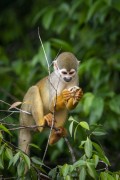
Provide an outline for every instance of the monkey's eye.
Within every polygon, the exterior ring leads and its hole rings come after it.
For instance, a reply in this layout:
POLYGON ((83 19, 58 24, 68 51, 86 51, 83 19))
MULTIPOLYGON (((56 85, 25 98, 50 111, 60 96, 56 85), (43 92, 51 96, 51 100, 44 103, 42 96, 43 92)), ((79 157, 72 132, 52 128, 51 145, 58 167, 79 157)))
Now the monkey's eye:
POLYGON ((66 71, 62 71, 62 74, 66 75, 68 73, 66 71))
POLYGON ((72 71, 68 73, 71 75, 74 74, 74 71, 72 71))

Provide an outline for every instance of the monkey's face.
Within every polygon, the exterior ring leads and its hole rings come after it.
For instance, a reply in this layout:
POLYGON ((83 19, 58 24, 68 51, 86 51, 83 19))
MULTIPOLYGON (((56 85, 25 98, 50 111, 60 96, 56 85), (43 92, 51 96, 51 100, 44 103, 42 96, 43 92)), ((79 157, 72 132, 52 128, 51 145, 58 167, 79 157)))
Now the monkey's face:
POLYGON ((75 69, 70 69, 68 72, 68 70, 64 68, 62 69, 58 69, 60 68, 56 65, 58 64, 54 64, 54 68, 55 72, 57 75, 57 77, 58 75, 60 79, 65 82, 70 82, 71 81, 75 78, 76 74, 77 73, 75 69))
POLYGON ((78 65, 79 65, 79 62, 73 54, 68 52, 63 52, 65 53, 61 53, 53 63, 54 63, 54 70, 57 75, 61 80, 65 82, 69 82, 73 80, 76 77, 78 65))
POLYGON ((73 80, 76 74, 76 71, 73 69, 72 69, 69 71, 68 71, 65 69, 59 69, 59 73, 61 78, 66 82, 68 82, 72 81, 72 78, 73 80))

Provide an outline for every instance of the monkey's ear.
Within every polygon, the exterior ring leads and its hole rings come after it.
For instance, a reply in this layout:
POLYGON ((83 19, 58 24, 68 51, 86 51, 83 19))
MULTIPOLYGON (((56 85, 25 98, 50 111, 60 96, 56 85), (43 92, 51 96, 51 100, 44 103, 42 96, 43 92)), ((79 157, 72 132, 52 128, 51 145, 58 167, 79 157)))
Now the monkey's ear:
POLYGON ((54 70, 58 70, 57 60, 54 60, 53 62, 54 70))
POLYGON ((79 65, 81 61, 79 60, 77 60, 78 65, 79 65))
POLYGON ((80 62, 77 58, 78 67, 80 65, 81 61, 80 62))

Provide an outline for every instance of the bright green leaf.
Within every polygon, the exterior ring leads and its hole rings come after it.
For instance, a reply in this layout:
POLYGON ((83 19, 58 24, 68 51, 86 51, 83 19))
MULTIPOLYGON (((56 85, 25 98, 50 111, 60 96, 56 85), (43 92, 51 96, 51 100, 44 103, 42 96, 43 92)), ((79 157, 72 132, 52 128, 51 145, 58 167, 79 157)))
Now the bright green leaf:
POLYGON ((0 124, 0 130, 2 130, 6 132, 7 133, 12 136, 12 134, 10 132, 4 125, 0 124))
POLYGON ((62 174, 65 178, 66 177, 69 171, 69 165, 68 164, 64 164, 61 169, 62 174))
POLYGON ((5 149, 6 144, 3 144, 0 148, 0 156, 2 154, 4 149, 5 149))
POLYGON ((86 93, 83 97, 83 102, 84 100, 83 106, 83 110, 86 115, 87 115, 91 112, 90 111, 94 97, 95 96, 91 93, 86 93))
POLYGON ((65 178, 65 180, 72 180, 71 176, 69 175, 68 174, 65 178))
POLYGON ((29 169, 30 169, 30 162, 31 164, 30 159, 26 154, 22 153, 24 161, 25 161, 29 169))
POLYGON ((3 161, 1 157, 0 158, 0 169, 4 169, 3 161))
POLYGON ((101 117, 103 112, 104 106, 104 102, 103 98, 99 97, 95 97, 92 102, 91 110, 90 119, 90 123, 92 124, 98 121, 101 117))
POLYGON ((120 95, 113 97, 109 103, 109 106, 112 111, 120 115, 120 95))
POLYGON ((89 174, 92 178, 97 179, 97 174, 93 163, 87 162, 87 170, 89 174))
POLYGON ((72 165, 76 168, 77 167, 86 166, 86 161, 82 160, 79 160, 77 161, 72 165))
POLYGON ((40 147, 35 144, 31 143, 28 145, 37 149, 42 150, 39 148, 40 147))
POLYGON ((80 171, 79 178, 79 180, 85 180, 86 178, 87 173, 86 172, 86 168, 84 167, 82 167, 80 171))
POLYGON ((72 138, 73 128, 73 121, 72 121, 69 127, 69 131, 72 138))
POLYGON ((17 152, 13 158, 13 164, 14 166, 20 157, 20 152, 18 152, 18 154, 17 152))
POLYGON ((25 164, 23 160, 21 160, 18 165, 17 168, 18 177, 22 178, 20 177, 24 176, 25 170, 25 164))
POLYGON ((6 148, 6 152, 5 150, 6 156, 10 159, 14 158, 13 157, 13 154, 11 149, 10 148, 6 148))
POLYGON ((89 130, 89 126, 87 122, 83 121, 82 120, 79 124, 84 128, 88 130, 89 130))
POLYGON ((49 8, 44 14, 42 22, 43 22, 43 27, 44 25, 45 29, 48 29, 50 26, 52 22, 53 18, 54 15, 56 10, 53 8, 49 8))
POLYGON ((93 157, 93 159, 95 163, 95 167, 97 167, 99 160, 99 156, 94 154, 93 157))
POLYGON ((91 158, 92 154, 92 144, 91 140, 87 137, 87 139, 84 146, 85 150, 85 153, 88 158, 91 158))

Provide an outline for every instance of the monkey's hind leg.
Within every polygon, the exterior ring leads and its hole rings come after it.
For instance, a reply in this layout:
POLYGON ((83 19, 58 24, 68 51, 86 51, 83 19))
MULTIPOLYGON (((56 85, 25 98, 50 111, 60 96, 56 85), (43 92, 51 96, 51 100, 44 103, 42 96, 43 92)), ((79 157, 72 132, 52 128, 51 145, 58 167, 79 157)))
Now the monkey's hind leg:
POLYGON ((30 130, 25 128, 26 129, 21 129, 19 133, 19 148, 24 152, 29 155, 30 154, 29 149, 29 144, 31 140, 31 134, 30 130))
POLYGON ((37 129, 41 132, 43 130, 45 123, 44 115, 43 110, 43 105, 39 90, 40 89, 36 86, 32 86, 31 88, 32 98, 32 103, 31 110, 33 118, 34 119, 36 124, 38 127, 37 129))

